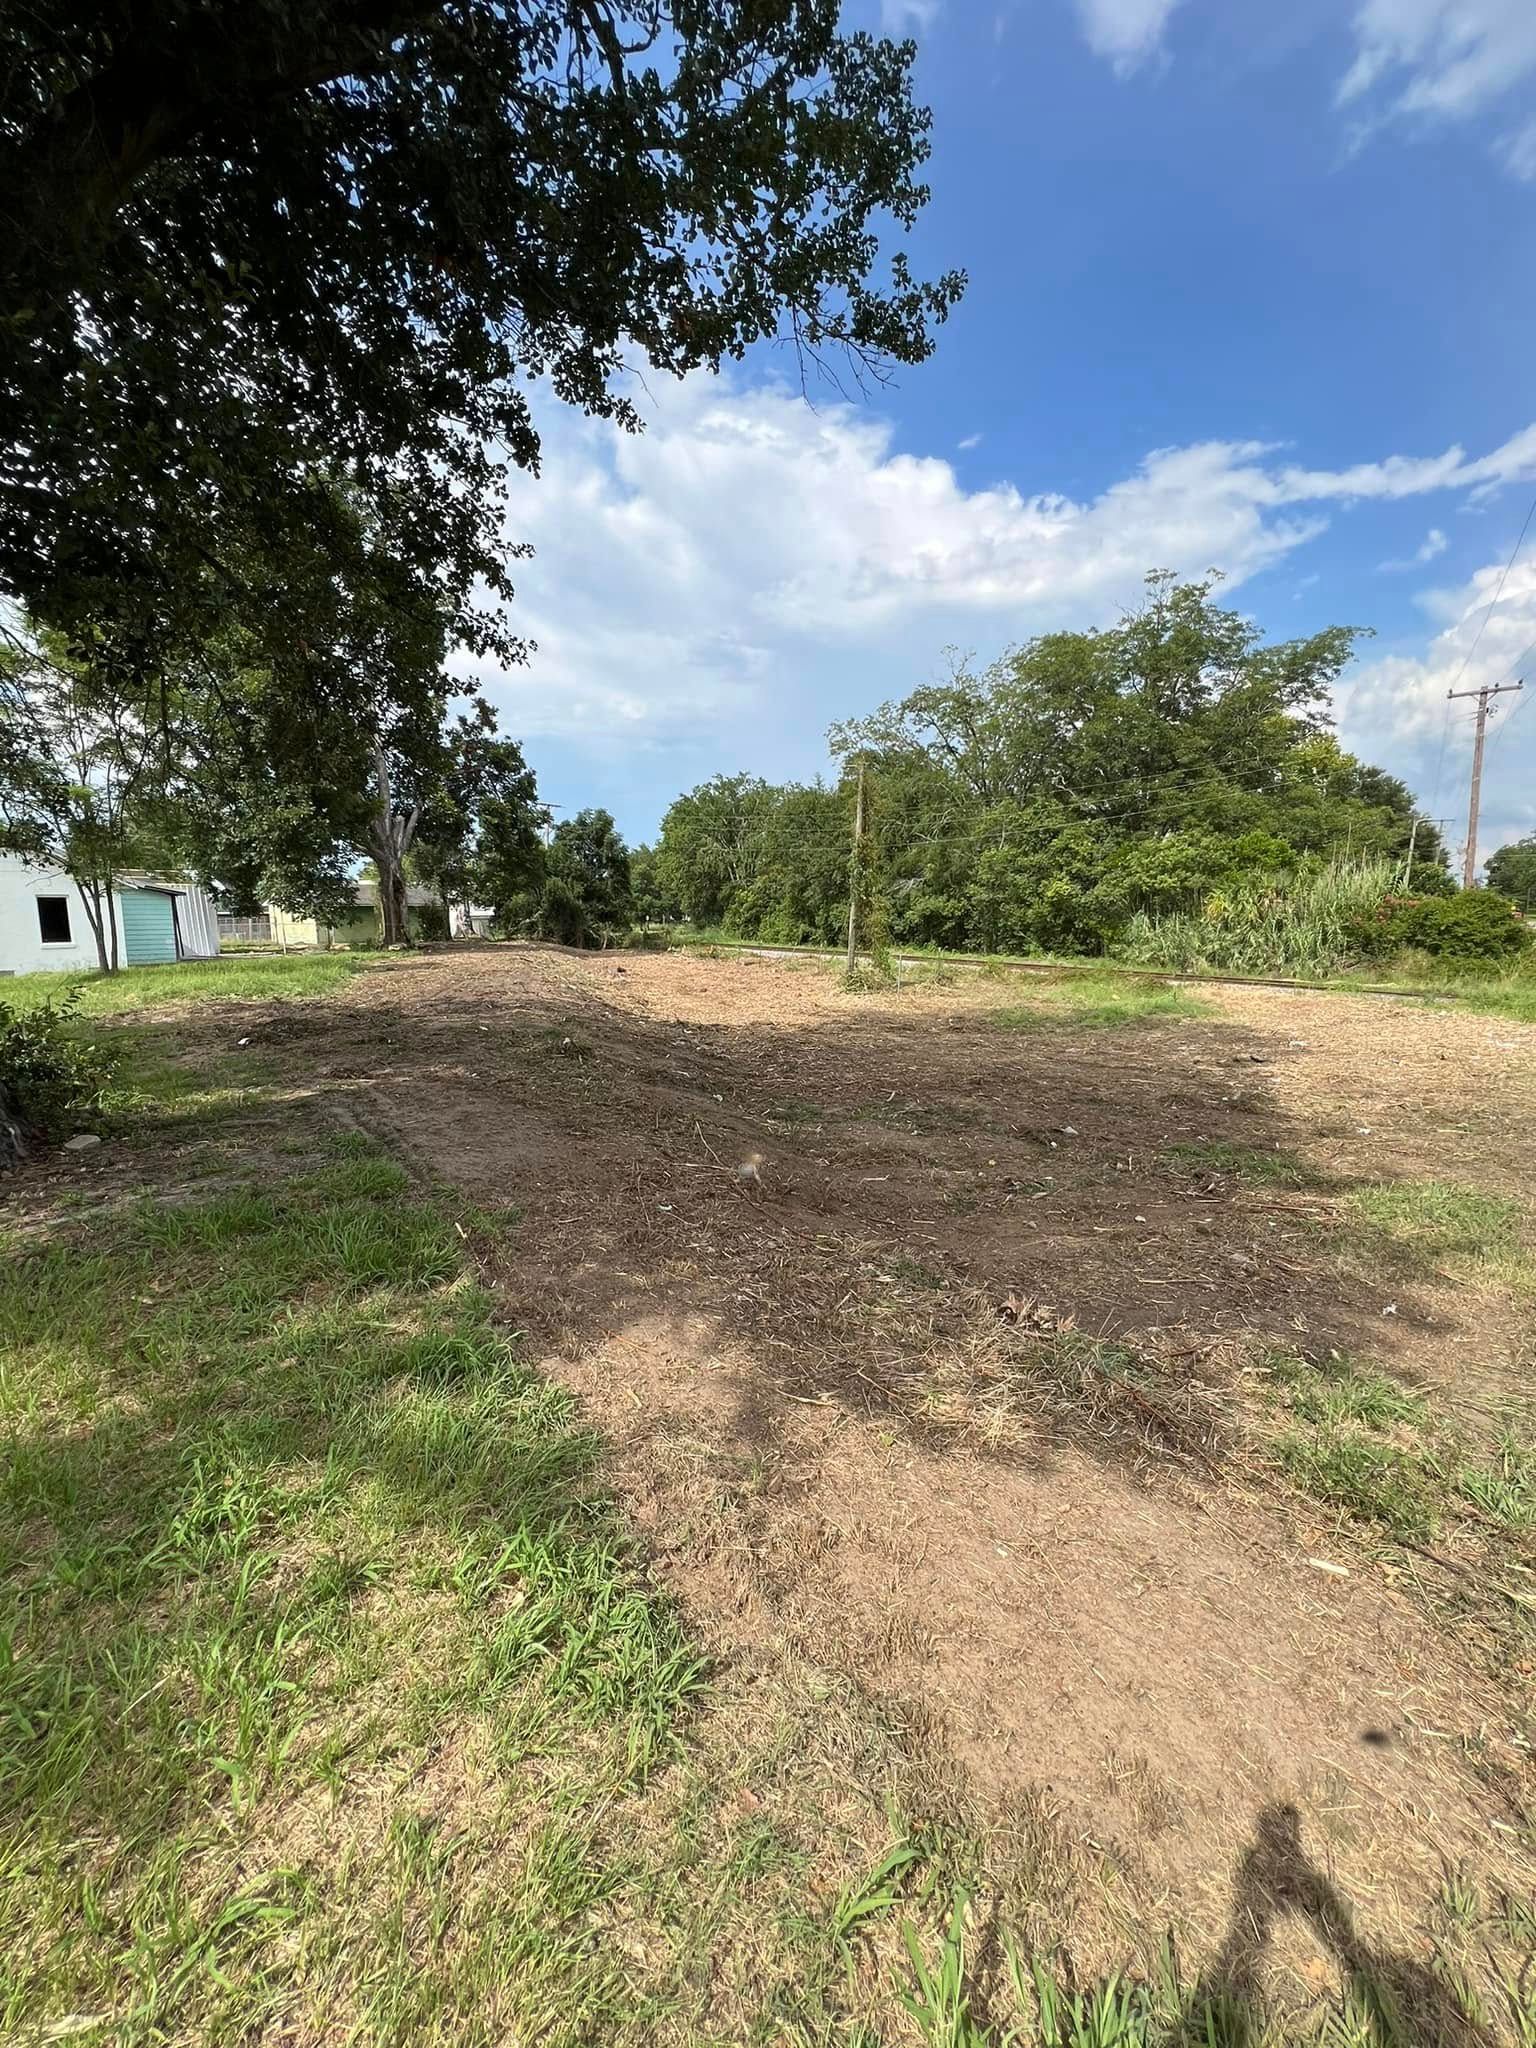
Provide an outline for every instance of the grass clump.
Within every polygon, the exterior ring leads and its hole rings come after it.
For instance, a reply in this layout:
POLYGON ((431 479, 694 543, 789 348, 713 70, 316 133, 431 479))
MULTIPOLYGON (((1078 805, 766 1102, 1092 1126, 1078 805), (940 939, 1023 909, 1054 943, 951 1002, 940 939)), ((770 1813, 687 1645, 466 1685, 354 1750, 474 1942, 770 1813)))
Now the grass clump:
POLYGON ((1031 985, 1031 1002, 992 1011, 992 1022, 1002 1030, 1025 1031, 1066 1027, 1110 1029, 1173 1018, 1191 1018, 1210 1014, 1210 1006, 1184 989, 1095 971, 1068 975, 1031 985))
POLYGON ((1463 1466, 1454 1477, 1458 1494, 1508 1533, 1522 1533, 1536 1529, 1536 1446, 1509 1430, 1500 1436, 1489 1464, 1463 1466))
POLYGON ((1369 860, 1301 870, 1291 875, 1244 880, 1211 895, 1198 909, 1134 914, 1117 942, 1116 951, 1128 961, 1186 971, 1206 971, 1319 979, 1344 970, 1360 957, 1360 929, 1396 887, 1398 871, 1392 862, 1369 860))
POLYGON ((1328 1185, 1328 1176, 1298 1154, 1281 1146, 1261 1147, 1223 1141, 1197 1140, 1170 1145, 1165 1156, 1173 1163, 1198 1172, 1223 1176, 1257 1186, 1299 1190, 1317 1189, 1328 1185))
POLYGON ((1320 1426, 1356 1422, 1374 1430, 1386 1430, 1398 1424, 1422 1425, 1428 1417, 1425 1401, 1385 1375, 1360 1370, 1352 1361, 1334 1352, 1325 1361, 1314 1363, 1294 1355, 1282 1354, 1271 1362, 1271 1370, 1284 1390, 1288 1408, 1296 1417, 1320 1426))
POLYGON ((1343 1510, 1353 1519, 1377 1523, 1394 1535, 1410 1541, 1428 1541, 1434 1534, 1440 1519, 1440 1494, 1420 1457, 1345 1429, 1286 1434, 1276 1442, 1278 1460, 1296 1484, 1319 1500, 1343 1510))

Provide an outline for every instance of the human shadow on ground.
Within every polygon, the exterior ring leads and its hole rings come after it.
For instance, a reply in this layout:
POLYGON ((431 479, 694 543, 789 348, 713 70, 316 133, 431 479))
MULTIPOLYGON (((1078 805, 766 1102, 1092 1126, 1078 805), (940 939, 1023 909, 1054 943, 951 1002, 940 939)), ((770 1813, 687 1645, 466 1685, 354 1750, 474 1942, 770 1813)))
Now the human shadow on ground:
POLYGON ((1229 1926, 1220 1948, 1202 1975, 1190 2007, 1196 2018, 1205 2013, 1220 2015, 1220 2039, 1236 2048, 1264 2036, 1264 1966, 1278 1925, 1289 1916, 1302 1919, 1337 1966, 1346 1987, 1370 2021, 1378 2038, 1396 2048, 1497 2048, 1497 2037, 1472 2015, 1449 1983, 1416 1957, 1369 1943, 1360 1935, 1349 1898, 1305 1853, 1297 1807, 1276 1801, 1260 1810, 1252 1837, 1236 1868, 1229 1926))

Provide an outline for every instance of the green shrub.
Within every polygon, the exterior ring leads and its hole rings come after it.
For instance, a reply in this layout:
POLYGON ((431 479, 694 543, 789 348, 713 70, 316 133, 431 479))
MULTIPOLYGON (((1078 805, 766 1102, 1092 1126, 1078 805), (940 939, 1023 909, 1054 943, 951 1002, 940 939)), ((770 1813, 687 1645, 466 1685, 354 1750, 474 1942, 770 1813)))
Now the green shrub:
POLYGON ((61 997, 21 1011, 0 1001, 0 1093, 26 1130, 54 1141, 71 1128, 100 1121, 115 1061, 100 1044, 74 1036, 79 1000, 79 990, 71 989, 61 997))
POLYGON ((1531 945, 1526 926, 1511 903, 1492 891, 1476 889, 1445 897, 1388 896, 1371 912, 1359 917, 1351 926, 1360 958, 1378 959, 1410 948, 1451 964, 1494 964, 1511 961, 1531 945))

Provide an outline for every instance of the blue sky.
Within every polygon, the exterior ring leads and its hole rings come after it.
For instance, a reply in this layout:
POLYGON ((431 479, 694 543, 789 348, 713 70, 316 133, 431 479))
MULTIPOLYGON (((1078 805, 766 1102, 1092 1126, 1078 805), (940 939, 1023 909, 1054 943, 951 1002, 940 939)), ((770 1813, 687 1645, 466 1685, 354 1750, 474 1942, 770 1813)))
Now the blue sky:
POLYGON ((1339 621, 1375 627, 1337 706, 1346 743, 1405 776, 1461 841, 1470 732, 1464 705, 1446 730, 1445 690, 1514 674, 1529 647, 1532 686, 1498 716, 1485 786, 1484 849, 1536 826, 1536 523, 1492 614, 1487 607, 1536 489, 1536 11, 1534 0, 1287 0, 883 0, 863 0, 847 17, 917 38, 919 91, 934 108, 933 201, 910 244, 917 269, 967 268, 971 287, 929 363, 850 403, 823 387, 803 401, 792 363, 770 349, 722 378, 644 379, 645 435, 633 439, 548 407, 543 477, 516 480, 511 526, 538 551, 521 569, 516 622, 539 646, 526 669, 479 676, 557 804, 607 803, 631 838, 649 837, 672 795, 719 769, 808 778, 826 766, 825 726, 934 676, 948 645, 988 658, 1036 630, 1112 622, 1151 567, 1225 571, 1232 600, 1278 638, 1339 621))

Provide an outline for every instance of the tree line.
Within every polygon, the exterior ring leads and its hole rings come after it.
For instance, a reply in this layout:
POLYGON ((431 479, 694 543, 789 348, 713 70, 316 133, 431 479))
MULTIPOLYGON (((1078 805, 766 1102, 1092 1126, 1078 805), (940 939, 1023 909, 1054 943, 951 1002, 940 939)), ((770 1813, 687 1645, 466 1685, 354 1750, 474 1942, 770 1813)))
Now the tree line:
POLYGON ((830 730, 836 780, 778 786, 749 774, 719 776, 681 796, 666 811, 655 847, 637 850, 635 868, 648 909, 768 942, 833 944, 845 934, 851 903, 861 940, 1001 952, 1103 953, 1136 915, 1180 910, 1256 877, 1283 877, 1337 859, 1389 860, 1407 892, 1450 891, 1442 840, 1401 781, 1343 750, 1333 729, 1332 693, 1362 633, 1337 626, 1292 642, 1267 642, 1248 619, 1217 601, 1215 577, 1186 582, 1155 572, 1140 607, 1109 629, 1042 634, 983 667, 957 656, 942 679, 830 730), (853 853, 856 789, 864 777, 864 835, 853 853))

